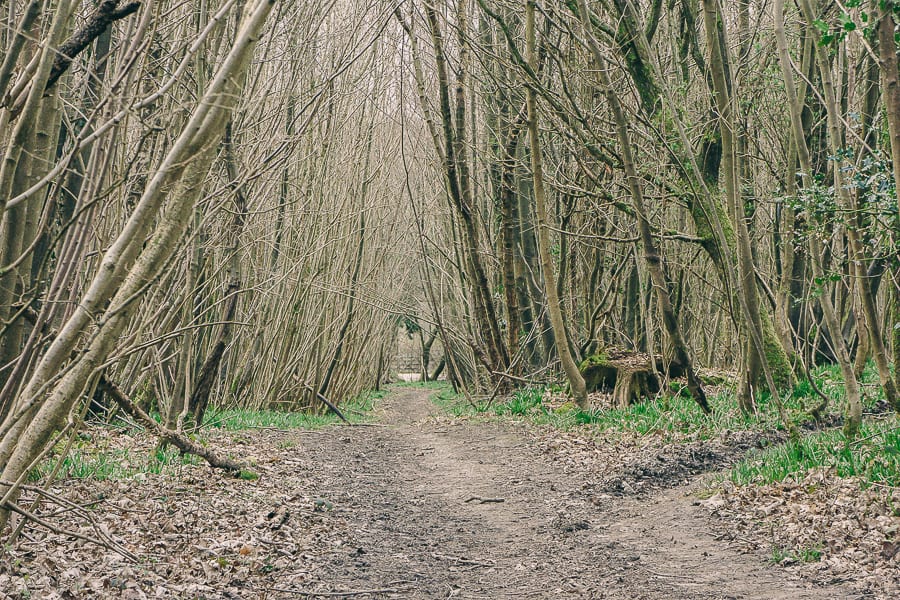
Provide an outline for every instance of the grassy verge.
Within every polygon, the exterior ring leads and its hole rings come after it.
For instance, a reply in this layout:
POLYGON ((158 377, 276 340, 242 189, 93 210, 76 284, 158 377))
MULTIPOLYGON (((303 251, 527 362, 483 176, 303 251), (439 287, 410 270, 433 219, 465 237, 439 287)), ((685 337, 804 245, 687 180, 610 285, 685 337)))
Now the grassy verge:
MULTIPOLYGON (((140 474, 173 474, 184 465, 194 465, 203 461, 192 455, 182 455, 177 449, 152 447, 146 450, 118 443, 114 436, 106 435, 112 430, 132 434, 138 431, 128 423, 124 427, 115 426, 94 430, 96 435, 81 433, 66 456, 52 456, 41 463, 29 474, 32 481, 41 480, 49 476, 60 462, 56 478, 65 479, 121 480, 134 478, 140 474)), ((330 412, 325 414, 263 410, 224 409, 213 407, 208 411, 206 422, 200 430, 189 435, 204 444, 206 435, 215 430, 237 432, 255 429, 314 429, 341 423, 340 419, 330 412)), ((370 422, 375 402, 386 395, 387 391, 368 391, 340 405, 340 410, 353 423, 370 422)), ((279 447, 285 449, 290 447, 290 440, 279 443, 279 447)), ((60 443, 56 452, 63 452, 64 444, 60 443)))
MULTIPOLYGON (((236 431, 265 428, 290 429, 312 429, 335 424, 341 424, 341 419, 332 413, 292 412, 269 410, 252 410, 211 408, 202 429, 223 429, 227 431, 236 431)), ((339 408, 351 423, 358 422, 366 422, 371 419, 371 412, 375 402, 388 394, 383 390, 378 391, 367 391, 352 399, 341 404, 339 408)))
MULTIPOLYGON (((768 432, 785 428, 769 395, 760 395, 757 414, 747 416, 738 409, 732 391, 723 391, 709 398, 713 413, 705 416, 688 396, 674 395, 648 400, 625 408, 605 409, 585 412, 564 401, 546 402, 547 396, 560 396, 560 389, 530 388, 517 391, 502 401, 472 405, 448 389, 441 390, 433 400, 449 414, 479 418, 519 420, 611 439, 617 434, 659 437, 666 444, 718 438, 725 432, 748 431, 768 432)), ((811 382, 803 381, 782 398, 789 419, 804 432, 800 439, 757 451, 733 467, 729 475, 734 484, 743 485, 768 483, 803 474, 813 468, 830 467, 841 477, 858 476, 862 481, 887 486, 900 486, 900 419, 893 415, 867 418, 859 437, 848 445, 838 427, 822 430, 813 428, 808 411, 820 401, 811 382)), ((827 413, 838 424, 844 401, 844 387, 837 367, 822 367, 813 373, 815 385, 831 399, 827 413)), ((861 380, 866 391, 865 408, 870 411, 884 400, 874 368, 868 367, 861 380)))
MULTIPOLYGON (((710 398, 712 414, 704 415, 693 400, 679 395, 650 399, 628 407, 581 411, 570 402, 548 406, 545 402, 545 388, 527 388, 515 392, 504 401, 472 406, 448 390, 439 393, 434 401, 445 410, 457 416, 478 415, 489 417, 523 419, 536 424, 544 424, 566 430, 578 427, 610 433, 631 433, 639 435, 659 434, 674 441, 686 439, 709 439, 727 431, 779 429, 783 427, 774 408, 765 397, 760 400, 757 415, 746 415, 739 410, 732 393, 724 392, 710 398)), ((798 423, 808 419, 805 409, 810 399, 801 392, 784 399, 791 418, 798 423)))

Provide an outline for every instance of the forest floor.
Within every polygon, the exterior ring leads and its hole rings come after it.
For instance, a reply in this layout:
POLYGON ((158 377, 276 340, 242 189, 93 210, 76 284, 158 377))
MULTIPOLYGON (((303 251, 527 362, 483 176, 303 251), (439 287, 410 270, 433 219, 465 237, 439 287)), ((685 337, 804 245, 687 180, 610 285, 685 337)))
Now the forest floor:
MULTIPOLYGON (((378 405, 373 423, 292 430, 265 429, 211 434, 209 444, 254 464, 259 480, 235 480, 201 465, 182 465, 173 473, 99 481, 64 479, 50 490, 90 507, 61 513, 62 526, 90 537, 110 536, 138 558, 134 563, 111 550, 29 527, 17 546, 0 558, 0 597, 21 598, 481 598, 758 599, 887 598, 900 587, 896 558, 892 552, 880 570, 858 571, 851 562, 837 577, 834 568, 773 560, 772 549, 753 528, 737 529, 731 521, 740 518, 740 497, 710 493, 708 475, 719 472, 761 440, 757 433, 675 447, 634 443, 625 447, 525 423, 452 417, 430 402, 431 390, 399 387, 378 405)), ((134 443, 135 437, 98 430, 91 435, 110 435, 109 443, 134 443)))

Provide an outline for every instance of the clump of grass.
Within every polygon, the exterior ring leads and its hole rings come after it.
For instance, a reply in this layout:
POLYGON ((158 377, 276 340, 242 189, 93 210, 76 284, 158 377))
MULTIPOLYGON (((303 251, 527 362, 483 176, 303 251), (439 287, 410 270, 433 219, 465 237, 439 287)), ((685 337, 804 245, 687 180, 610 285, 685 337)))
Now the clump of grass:
POLYGON ((542 404, 543 391, 539 388, 527 388, 516 391, 506 402, 494 404, 493 409, 494 414, 498 416, 510 415, 511 416, 527 416, 533 414, 536 416, 546 416, 548 411, 542 404))
MULTIPOLYGON (((84 446, 74 447, 63 459, 57 473, 58 478, 105 480, 123 480, 132 479, 139 474, 161 474, 173 472, 183 465, 198 465, 198 457, 191 455, 183 455, 174 447, 158 448, 149 453, 133 453, 129 449, 101 450, 93 450, 84 446)), ((59 458, 53 457, 42 462, 30 473, 29 478, 34 481, 40 480, 52 474, 59 458)))
MULTIPOLYGON (((63 458, 57 476, 63 478, 104 480, 117 479, 133 479, 138 473, 157 474, 169 473, 184 464, 198 464, 199 458, 192 455, 183 455, 174 447, 159 448, 147 454, 135 453, 126 448, 120 449, 92 448, 80 443, 63 458)), ((213 429, 223 429, 227 431, 239 431, 261 428, 276 428, 281 429, 316 428, 341 422, 337 415, 267 410, 226 409, 213 407, 208 412, 208 418, 200 433, 213 429)), ((371 412, 375 402, 386 395, 387 391, 367 391, 340 405, 340 409, 351 422, 362 422, 371 418, 371 412)), ((30 473, 31 480, 40 480, 50 475, 59 457, 47 459, 30 473)), ((241 473, 242 478, 258 477, 254 472, 241 473)), ((285 441, 283 447, 290 447, 290 441, 285 441)))
POLYGON ((818 432, 784 444, 756 452, 733 467, 730 474, 732 480, 736 485, 767 484, 800 477, 809 470, 822 467, 833 468, 839 477, 858 477, 866 482, 892 486, 900 486, 900 425, 895 417, 878 422, 864 424, 857 439, 849 444, 839 429, 818 432))
POLYGON ((209 416, 204 425, 203 429, 223 429, 227 431, 240 431, 249 429, 270 428, 285 429, 308 428, 317 428, 340 421, 335 415, 303 412, 291 412, 272 410, 254 410, 214 408, 209 411, 209 416))
MULTIPOLYGON (((783 427, 776 412, 765 397, 759 400, 757 414, 749 415, 740 411, 731 392, 726 391, 708 398, 713 412, 709 415, 703 414, 693 400, 682 394, 654 398, 623 408, 614 408, 591 411, 575 411, 572 416, 575 423, 606 431, 632 433, 640 435, 659 434, 669 439, 707 439, 715 437, 726 431, 739 431, 761 429, 779 429, 783 427)), ((799 402, 785 399, 790 414, 798 421, 804 418, 799 402)))
POLYGON ((804 563, 817 562, 821 559, 823 554, 820 546, 795 549, 786 548, 779 546, 773 546, 771 555, 769 561, 773 564, 781 564, 787 562, 795 562, 799 561, 804 563))
MULTIPOLYGON (((304 411, 298 412, 271 410, 230 409, 213 407, 208 413, 204 429, 223 429, 227 431, 240 431, 250 429, 272 428, 279 429, 313 429, 340 423, 340 418, 330 412, 322 413, 304 411)), ((384 390, 364 392, 352 399, 342 403, 338 407, 350 422, 364 422, 369 419, 375 401, 384 397, 388 393, 384 390)))

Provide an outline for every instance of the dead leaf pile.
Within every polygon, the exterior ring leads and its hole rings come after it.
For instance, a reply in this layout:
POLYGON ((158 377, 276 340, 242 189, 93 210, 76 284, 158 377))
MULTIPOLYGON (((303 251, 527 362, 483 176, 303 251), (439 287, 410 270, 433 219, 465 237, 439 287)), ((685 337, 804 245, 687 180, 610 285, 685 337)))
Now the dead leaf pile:
MULTIPOLYGON (((347 552, 353 536, 340 512, 318 510, 314 477, 318 466, 304 457, 303 447, 291 432, 268 431, 246 433, 214 433, 210 442, 223 452, 249 462, 261 478, 252 482, 236 479, 202 464, 178 466, 176 470, 162 474, 141 473, 128 479, 99 481, 67 479, 52 486, 50 492, 87 507, 100 529, 140 559, 136 564, 103 547, 27 525, 16 547, 0 550, 0 598, 236 598, 263 597, 266 588, 301 589, 317 579, 316 574, 335 553, 347 552)), ((57 526, 96 539, 92 526, 77 515, 46 503, 37 509, 57 526)), ((121 446, 133 439, 132 457, 154 444, 150 437, 142 434, 114 441, 121 446)))
POLYGON ((773 559, 788 568, 819 581, 849 581, 864 593, 887 597, 900 597, 900 489, 869 485, 855 478, 839 478, 832 469, 816 469, 797 480, 762 486, 735 487, 728 482, 720 494, 703 502, 717 518, 714 522, 724 537, 758 548, 769 550, 773 559))

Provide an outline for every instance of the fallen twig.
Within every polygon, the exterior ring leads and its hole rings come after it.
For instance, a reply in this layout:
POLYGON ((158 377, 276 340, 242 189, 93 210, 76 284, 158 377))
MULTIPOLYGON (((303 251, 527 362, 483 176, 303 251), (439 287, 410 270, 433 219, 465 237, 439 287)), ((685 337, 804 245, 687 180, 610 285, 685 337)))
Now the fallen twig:
POLYGON ((501 503, 505 502, 505 498, 483 498, 479 496, 474 496, 464 501, 468 503, 476 501, 480 504, 493 503, 501 503))
POLYGON ((491 567, 495 566, 494 561, 482 562, 469 559, 462 557, 457 557, 448 555, 444 555, 436 553, 432 553, 432 557, 439 559, 452 561, 460 565, 482 567, 491 567))
POLYGON ((366 589, 341 591, 331 591, 319 592, 308 590, 299 590, 287 588, 271 587, 267 590, 316 597, 350 597, 360 595, 383 594, 394 594, 399 593, 404 590, 396 588, 366 589))

